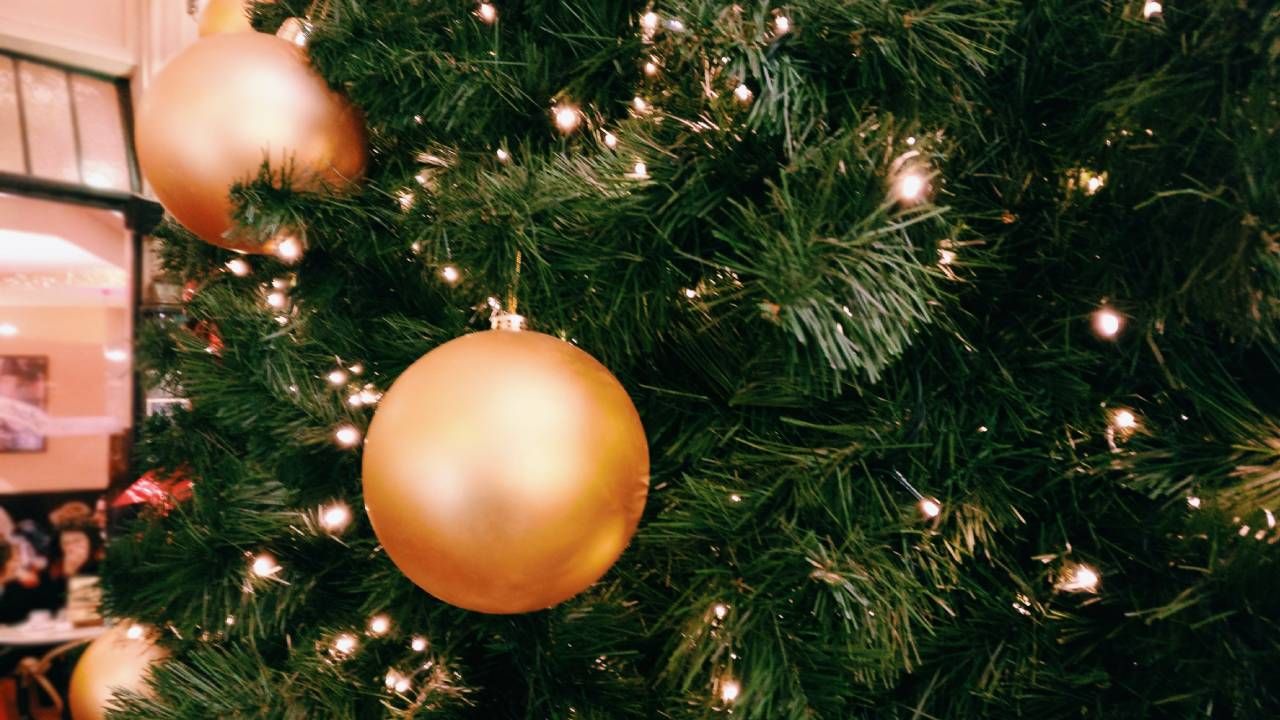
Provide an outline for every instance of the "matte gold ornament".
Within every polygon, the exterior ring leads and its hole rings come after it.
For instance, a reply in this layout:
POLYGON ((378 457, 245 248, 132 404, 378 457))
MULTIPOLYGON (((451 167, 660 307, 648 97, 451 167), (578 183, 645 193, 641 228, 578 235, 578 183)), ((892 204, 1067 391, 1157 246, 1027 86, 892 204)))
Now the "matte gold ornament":
POLYGON ((633 536, 647 498, 649 466, 647 441, 639 416, 623 387, 601 363, 566 341, 531 331, 495 330, 463 336, 431 351, 406 370, 383 397, 368 432, 363 461, 364 499, 375 534, 400 570, 429 594, 459 607, 486 613, 521 613, 550 607, 588 588, 613 565, 633 536))
POLYGON ((144 694, 147 689, 144 681, 151 665, 168 657, 167 651, 154 644, 148 629, 138 625, 122 624, 115 626, 91 643, 83 653, 73 672, 70 684, 68 703, 73 720, 104 720, 107 705, 117 688, 144 694))
POLYGON ((209 0, 199 19, 198 32, 201 37, 217 34, 253 31, 249 16, 251 0, 209 0))
POLYGON ((233 233, 229 190, 234 183, 255 178, 263 161, 269 160, 274 171, 289 168, 295 189, 313 190, 323 186, 344 189, 364 175, 367 153, 363 120, 359 113, 311 67, 305 51, 270 34, 248 32, 214 35, 199 40, 170 62, 154 81, 138 107, 136 140, 140 166, 162 204, 177 220, 203 240, 236 251, 270 253, 272 247, 233 233))

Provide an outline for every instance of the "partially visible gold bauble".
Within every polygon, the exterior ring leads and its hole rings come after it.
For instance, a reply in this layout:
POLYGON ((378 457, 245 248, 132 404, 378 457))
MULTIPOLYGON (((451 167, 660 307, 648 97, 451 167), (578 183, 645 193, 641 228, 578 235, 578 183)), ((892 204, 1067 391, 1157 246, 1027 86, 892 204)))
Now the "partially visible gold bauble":
POLYGON ((216 34, 254 31, 250 21, 249 5, 253 0, 209 0, 199 19, 198 32, 201 37, 216 34))
POLYGON ((253 179, 266 159, 276 173, 288 167, 296 189, 313 190, 325 185, 341 190, 363 176, 367 154, 363 119, 358 112, 311 67, 305 51, 266 33, 243 32, 208 36, 196 42, 170 62, 155 79, 138 106, 136 138, 140 166, 163 206, 183 225, 205 241, 230 249, 251 252, 269 252, 255 241, 232 233, 230 189, 234 183, 253 179))
POLYGON ((588 588, 614 564, 631 539, 643 511, 648 489, 649 459, 644 427, 625 389, 605 367, 581 349, 548 335, 527 331, 496 330, 468 335, 435 348, 406 370, 383 397, 368 432, 363 459, 364 498, 375 534, 400 570, 428 593, 455 606, 487 613, 521 613, 550 607, 588 588))
POLYGON ((145 677, 153 664, 166 658, 168 653, 152 641, 149 629, 125 623, 115 626, 89 644, 74 669, 70 683, 68 702, 73 720, 101 720, 105 718, 106 707, 117 689, 124 689, 139 693, 146 693, 145 677))

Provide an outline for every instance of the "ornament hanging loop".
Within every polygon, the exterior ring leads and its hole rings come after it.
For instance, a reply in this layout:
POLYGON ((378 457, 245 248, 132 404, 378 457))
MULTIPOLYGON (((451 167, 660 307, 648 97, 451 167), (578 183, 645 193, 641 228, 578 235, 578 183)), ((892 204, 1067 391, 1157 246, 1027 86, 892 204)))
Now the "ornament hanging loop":
POLYGON ((491 314, 490 321, 492 330, 519 331, 526 329, 527 325, 526 319, 518 313, 518 300, 517 293, 521 269, 522 259, 522 252, 517 249, 515 257, 514 272, 507 298, 507 310, 503 309, 496 299, 490 298, 491 314))

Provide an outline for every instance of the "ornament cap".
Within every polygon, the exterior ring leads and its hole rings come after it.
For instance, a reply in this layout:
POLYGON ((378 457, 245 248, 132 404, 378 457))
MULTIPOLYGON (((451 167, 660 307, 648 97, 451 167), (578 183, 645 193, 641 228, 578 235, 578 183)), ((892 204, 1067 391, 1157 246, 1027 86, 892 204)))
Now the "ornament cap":
POLYGON ((521 315, 514 313, 505 312, 500 310, 494 312, 490 319, 492 330, 513 331, 521 331, 526 329, 527 325, 526 319, 521 315))
POLYGON ((292 17, 285 20, 277 31, 276 36, 300 48, 306 48, 314 28, 313 24, 307 20, 297 17, 292 17))

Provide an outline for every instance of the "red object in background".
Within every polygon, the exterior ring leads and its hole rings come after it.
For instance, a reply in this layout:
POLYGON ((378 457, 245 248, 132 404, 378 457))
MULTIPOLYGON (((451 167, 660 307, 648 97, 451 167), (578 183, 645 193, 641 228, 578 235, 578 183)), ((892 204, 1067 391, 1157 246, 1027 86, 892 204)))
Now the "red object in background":
POLYGON ((187 303, 193 300, 199 289, 200 285, 196 280, 192 279, 187 281, 184 285, 181 297, 183 302, 187 303))
POLYGON ((179 469, 165 474, 158 470, 148 471, 112 501, 112 508, 119 508, 139 504, 145 504, 158 510, 163 514, 173 509, 177 504, 190 498, 193 491, 193 484, 184 469, 179 469))
POLYGON ((224 346, 216 324, 201 320, 195 322, 191 329, 192 332, 207 343, 206 350, 212 354, 219 355, 224 346))

